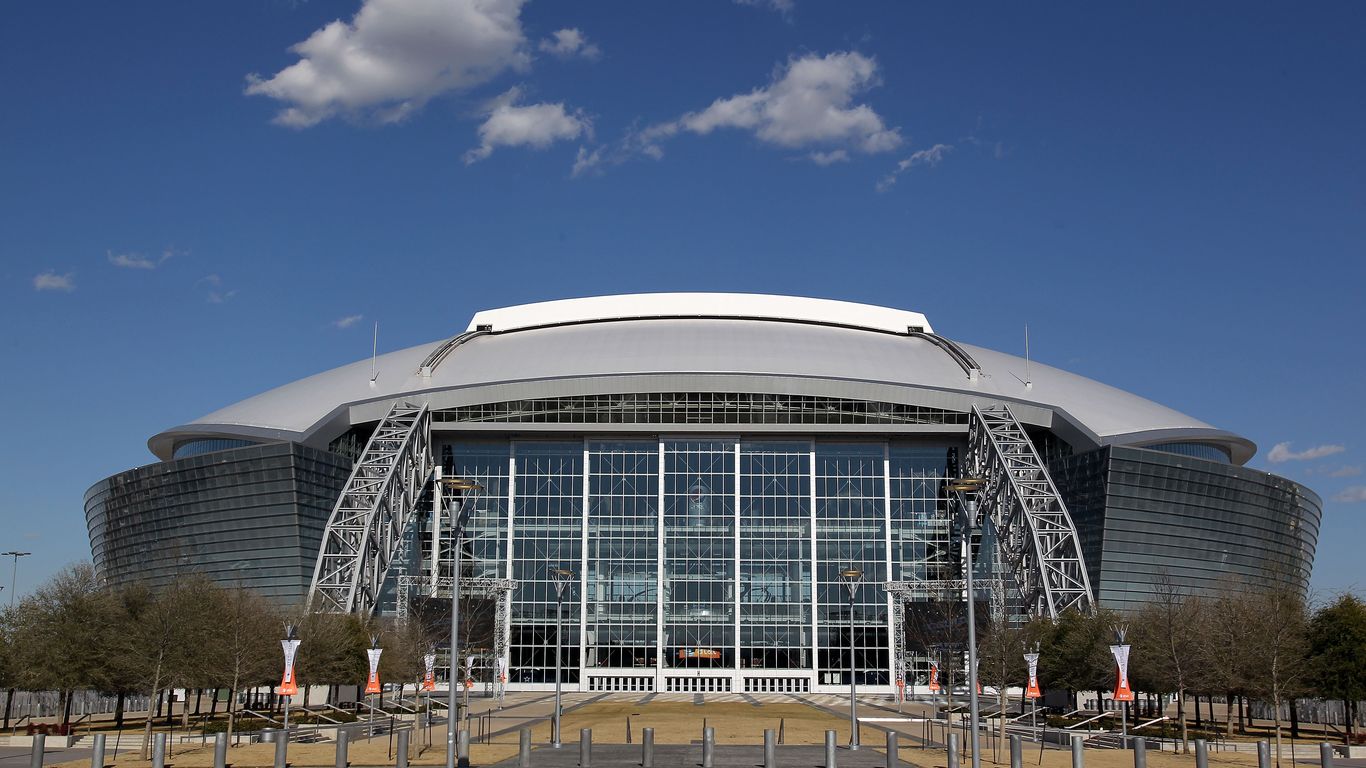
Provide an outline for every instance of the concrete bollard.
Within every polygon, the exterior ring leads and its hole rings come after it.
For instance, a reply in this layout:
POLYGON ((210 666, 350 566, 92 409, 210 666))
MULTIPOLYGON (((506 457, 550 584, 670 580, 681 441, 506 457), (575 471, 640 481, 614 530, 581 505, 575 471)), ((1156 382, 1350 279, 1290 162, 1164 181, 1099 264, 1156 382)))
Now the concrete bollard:
POLYGON ((584 727, 580 732, 580 751, 579 764, 581 768, 591 768, 592 736, 592 730, 584 727))
POLYGON ((1009 742, 1010 762, 1011 768, 1021 768, 1022 764, 1022 744, 1021 737, 1016 734, 1011 734, 1009 738, 1009 742))
POLYGON ((1258 768, 1270 768, 1271 764, 1269 745, 1268 741, 1259 741, 1257 744, 1257 750, 1258 768))
POLYGON ((1202 739, 1195 739, 1195 746, 1196 764, 1197 768, 1208 768, 1208 751, 1206 742, 1202 739))
POLYGON ((1146 742, 1141 736, 1131 742, 1130 748, 1133 750, 1134 758, 1134 768, 1147 768, 1146 761, 1146 742))
POLYGON ((764 762, 763 764, 764 768, 776 768, 776 732, 772 729, 765 729, 764 734, 764 762))
POLYGON ((45 741, 46 735, 42 733, 36 733, 33 737, 31 756, 30 768, 42 768, 44 760, 45 746, 45 741))
POLYGON ((836 731, 832 730, 825 730, 825 764, 824 768, 837 768, 836 753, 836 731))
POLYGON ((1333 768, 1334 762, 1333 751, 1332 746, 1325 742, 1320 744, 1320 754, 1321 768, 1333 768))
POLYGON ((947 735, 947 768, 960 768, 960 760, 958 740, 958 733, 952 732, 947 735))
POLYGON ((336 741, 335 768, 348 768, 349 764, 348 755, 350 730, 338 727, 336 741))
POLYGON ((642 732, 642 768, 653 768, 654 764, 654 728, 644 728, 642 732))
POLYGON ((470 742, 470 734, 468 730, 462 729, 458 731, 457 740, 457 765, 461 768, 467 768, 470 764, 469 758, 470 742))
POLYGON ((714 764, 714 729, 710 727, 705 727, 703 731, 702 756, 702 768, 713 768, 714 764))
POLYGON ((1074 734, 1071 738, 1071 760, 1072 768, 1084 768, 1084 752, 1083 737, 1074 734))
POLYGON ((165 764, 165 759, 167 735, 164 733, 155 733, 153 740, 153 749, 152 762, 153 768, 164 768, 165 764))
POLYGON ((287 762, 287 754, 289 735, 287 731, 280 731, 276 735, 274 754, 274 768, 286 768, 287 762))
POLYGON ((396 754, 396 768, 408 768, 409 762, 409 754, 410 730, 404 729, 398 731, 396 735, 397 739, 396 754))
POLYGON ((227 762, 228 738, 226 732, 220 732, 215 734, 214 747, 214 768, 226 768, 227 762))
POLYGON ((531 764, 531 743, 532 733, 530 728, 521 728, 519 735, 519 760, 518 764, 519 768, 530 768, 531 764))
POLYGON ((899 744, 898 733, 894 731, 888 731, 886 735, 886 744, 887 768, 897 768, 900 761, 898 756, 899 744))
POLYGON ((93 739, 91 761, 91 768, 104 768, 106 740, 106 735, 102 733, 94 735, 93 739))

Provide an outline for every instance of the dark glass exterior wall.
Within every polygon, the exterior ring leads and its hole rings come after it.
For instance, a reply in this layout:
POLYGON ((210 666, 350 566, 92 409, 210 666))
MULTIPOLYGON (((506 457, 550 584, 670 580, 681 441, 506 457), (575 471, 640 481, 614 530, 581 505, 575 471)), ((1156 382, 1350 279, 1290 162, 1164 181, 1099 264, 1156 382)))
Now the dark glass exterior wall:
POLYGON ((1050 471, 1077 525, 1093 588, 1101 605, 1120 610, 1138 609, 1152 599, 1153 580, 1165 570, 1177 584, 1192 592, 1210 594, 1226 587, 1262 589, 1288 585, 1307 593, 1321 515, 1321 499, 1310 490, 1290 480, 1252 469, 1153 450, 1112 446, 1050 462, 1050 471))
POLYGON ((293 443, 278 443, 219 451, 133 469, 98 482, 85 493, 85 510, 95 567, 101 576, 114 585, 143 581, 153 585, 165 584, 178 574, 200 571, 224 586, 244 585, 282 604, 301 603, 307 592, 327 518, 350 472, 351 462, 342 456, 293 443))

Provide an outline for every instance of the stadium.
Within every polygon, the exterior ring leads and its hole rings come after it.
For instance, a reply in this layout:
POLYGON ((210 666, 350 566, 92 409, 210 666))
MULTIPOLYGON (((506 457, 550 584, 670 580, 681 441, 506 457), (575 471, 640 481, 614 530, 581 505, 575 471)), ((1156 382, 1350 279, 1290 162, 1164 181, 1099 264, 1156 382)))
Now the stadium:
POLYGON ((926 604, 965 600, 968 567, 1011 615, 1054 615, 1068 608, 1134 610, 1152 599, 1154 579, 1163 573, 1188 591, 1209 593, 1227 586, 1308 588, 1322 507, 1317 495, 1293 481, 1244 466, 1257 450, 1251 441, 1110 385, 939 335, 920 313, 839 301, 753 294, 639 294, 554 301, 478 312, 464 331, 435 342, 376 356, 279 387, 149 438, 157 462, 103 479, 86 492, 85 509, 94 563, 107 583, 162 582, 194 569, 222 584, 248 586, 283 604, 337 612, 403 614, 415 599, 449 599, 455 573, 465 593, 496 601, 495 642, 477 661, 482 677, 505 669, 509 690, 551 687, 558 610, 569 690, 843 692, 853 677, 870 692, 892 692, 898 681, 923 692, 933 649, 910 640, 903 624, 926 604), (556 575, 569 581, 557 607, 556 575))

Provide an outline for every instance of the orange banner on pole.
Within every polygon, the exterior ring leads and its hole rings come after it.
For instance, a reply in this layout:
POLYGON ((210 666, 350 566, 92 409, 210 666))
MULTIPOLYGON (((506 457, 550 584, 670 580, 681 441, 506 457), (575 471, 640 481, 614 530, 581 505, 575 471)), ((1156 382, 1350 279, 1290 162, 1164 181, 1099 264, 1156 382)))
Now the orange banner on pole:
POLYGON ((1028 683, 1025 693, 1025 697, 1029 699, 1036 699, 1042 696, 1038 681, 1037 673, 1038 669, 1039 654, 1036 652, 1023 654, 1028 666, 1028 683))
POLYGON ((382 692, 379 675, 378 668, 382 651, 380 648, 370 648, 366 650, 369 663, 369 673, 366 686, 364 692, 367 694, 377 694, 382 692))
POLYGON ((296 654, 300 641, 292 638, 281 641, 284 654, 284 669, 281 682, 278 688, 279 695, 286 696, 298 695, 298 688, 294 670, 296 654))
POLYGON ((1128 644, 1120 644, 1109 647, 1115 658, 1117 666, 1117 679, 1116 686, 1113 696, 1114 701, 1121 702, 1131 702, 1135 700, 1134 694, 1130 687, 1127 670, 1130 648, 1128 644))
POLYGON ((929 683, 928 688, 933 693, 938 693, 940 690, 940 685, 938 679, 938 670, 937 665, 932 663, 930 669, 929 683))

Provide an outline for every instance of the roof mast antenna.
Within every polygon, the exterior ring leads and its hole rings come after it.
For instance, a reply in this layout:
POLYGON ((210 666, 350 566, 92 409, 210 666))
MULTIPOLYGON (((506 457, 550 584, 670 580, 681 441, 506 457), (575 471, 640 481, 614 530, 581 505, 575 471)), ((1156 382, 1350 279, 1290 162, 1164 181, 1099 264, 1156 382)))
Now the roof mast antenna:
POLYGON ((1024 330, 1025 344, 1026 367, 1025 386, 1026 390, 1032 390, 1032 380, 1030 372, 1030 358, 1029 335, 1028 326, 1026 322, 1024 330))
POLYGON ((377 348, 378 322, 376 321, 374 325, 374 329, 372 341, 372 358, 371 373, 369 381, 372 387, 376 384, 377 376, 376 368, 377 348))

